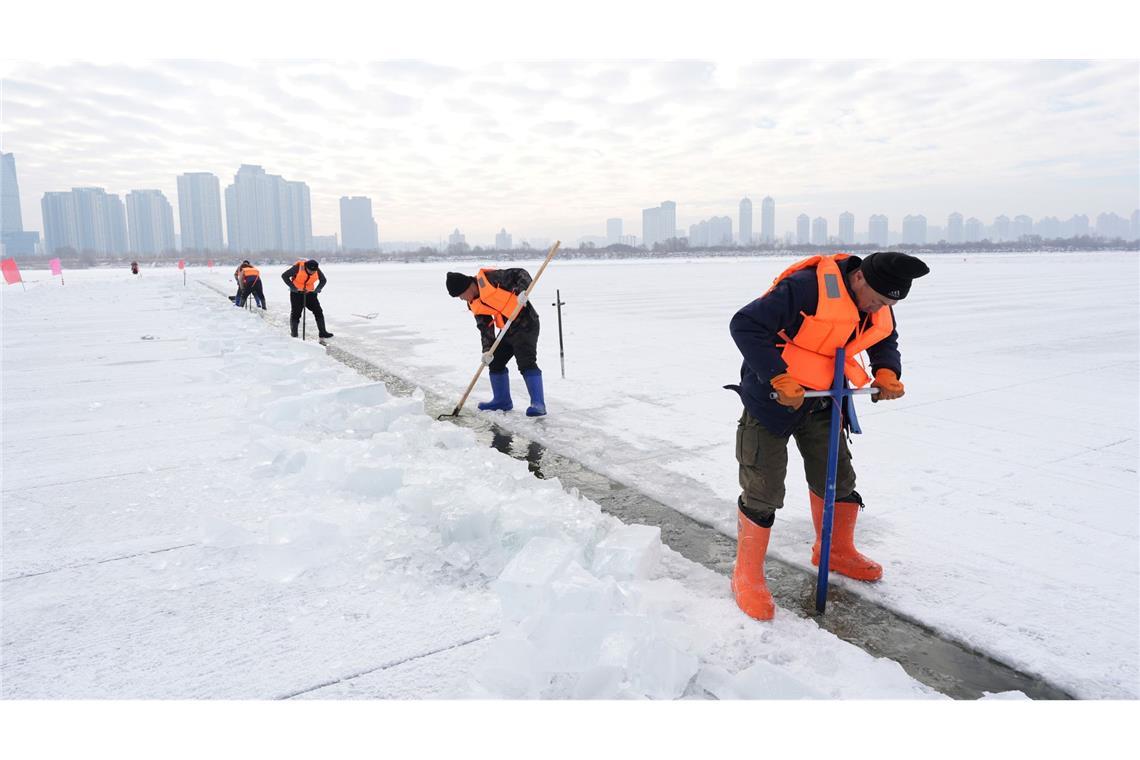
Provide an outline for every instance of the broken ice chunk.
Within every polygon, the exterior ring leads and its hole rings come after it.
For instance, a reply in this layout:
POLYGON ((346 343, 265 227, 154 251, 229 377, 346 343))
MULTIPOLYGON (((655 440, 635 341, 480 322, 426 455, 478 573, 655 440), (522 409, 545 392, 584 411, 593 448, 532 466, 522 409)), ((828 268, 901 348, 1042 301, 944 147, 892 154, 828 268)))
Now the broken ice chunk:
POLYGON ((593 573, 598 577, 611 576, 619 580, 637 579, 642 580, 652 577, 659 569, 661 558, 660 528, 643 525, 622 525, 609 533, 595 548, 592 566, 593 573))
POLYGON ((699 668, 699 661, 694 655, 680 650, 670 642, 660 637, 647 637, 638 642, 631 655, 629 670, 633 689, 652 699, 677 699, 684 693, 688 684, 699 668))
POLYGON ((548 594, 551 583, 575 557, 578 547, 563 540, 539 536, 531 539, 506 566, 492 586, 500 597, 504 618, 517 621, 533 613, 544 597, 548 594))

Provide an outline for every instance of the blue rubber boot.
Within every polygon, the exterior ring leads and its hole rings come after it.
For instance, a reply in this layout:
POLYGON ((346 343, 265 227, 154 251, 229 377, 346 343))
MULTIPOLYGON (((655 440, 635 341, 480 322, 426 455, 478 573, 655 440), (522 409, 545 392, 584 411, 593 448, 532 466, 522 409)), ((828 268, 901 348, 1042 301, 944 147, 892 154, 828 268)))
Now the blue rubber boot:
POLYGON ((513 409, 513 403, 510 395, 509 378, 508 370, 497 372, 490 372, 489 377, 493 393, 492 400, 478 404, 479 410, 502 411, 509 411, 513 409))
POLYGON ((543 416, 547 414, 544 397, 544 393, 541 370, 537 369, 531 369, 523 372, 525 383, 530 396, 531 404, 526 411, 526 415, 530 417, 543 416))

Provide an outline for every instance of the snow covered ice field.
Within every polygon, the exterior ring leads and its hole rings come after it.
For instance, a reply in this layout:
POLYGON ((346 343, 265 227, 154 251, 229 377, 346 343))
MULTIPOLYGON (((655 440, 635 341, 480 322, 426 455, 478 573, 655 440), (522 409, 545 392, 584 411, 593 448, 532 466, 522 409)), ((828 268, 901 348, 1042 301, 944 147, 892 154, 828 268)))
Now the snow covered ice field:
MULTIPOLYGON (((899 401, 858 407, 865 434, 852 441, 859 489, 867 504, 856 536, 866 552, 885 565, 884 581, 870 587, 838 578, 834 581, 1083 698, 1140 697, 1140 557, 1137 462, 1140 421, 1140 256, 1122 253, 930 255, 931 272, 896 310, 907 396, 899 401)), ((492 414, 499 425, 519 431, 734 537, 737 476, 733 451, 740 401, 722 386, 739 378, 740 358, 726 327, 736 309, 762 293, 795 256, 660 262, 553 261, 533 298, 543 320, 539 351, 550 415, 536 421, 521 415, 526 390, 511 364, 516 411, 492 414), (560 379, 554 291, 563 294, 567 377, 560 379)), ((329 266, 329 286, 321 296, 338 344, 446 396, 460 396, 478 362, 479 341, 470 314, 443 290, 446 270, 474 272, 479 263, 329 266)), ((790 445, 787 505, 777 516, 770 553, 808 569, 813 535, 798 452, 790 445)), ((484 377, 469 405, 490 396, 484 377)), ((538 261, 502 264, 537 270, 538 261)))
MULTIPOLYGON (((535 480, 523 463, 475 444, 471 432, 427 418, 418 399, 398 398, 193 282, 197 277, 230 291, 229 271, 192 271, 189 288, 175 271, 149 270, 137 281, 122 271, 69 272, 63 289, 40 271, 27 291, 4 290, 3 697, 419 697, 432 696, 937 697, 887 660, 876 660, 784 609, 771 624, 754 623, 735 610, 726 580, 662 547, 654 529, 623 525, 553 481, 535 480)), ((860 490, 869 505, 860 520, 861 546, 886 567, 882 583, 853 589, 1082 697, 1137 697, 1140 591, 1137 518, 1138 263, 1134 254, 928 256, 933 271, 897 309, 907 398, 859 409, 865 432, 853 445, 860 490)), ((740 359, 727 332, 727 321, 793 258, 676 262, 559 262, 547 269, 534 300, 544 320, 540 352, 551 416, 525 419, 525 389, 511 365, 516 410, 493 418, 732 536, 737 485, 732 441, 740 402, 721 386, 738 378, 740 359), (565 299, 567 379, 559 378, 554 289, 565 299)), ((322 302, 336 343, 434 391, 458 398, 479 361, 472 317, 442 287, 448 269, 473 272, 476 264, 330 265, 322 302)), ((808 568, 812 532, 795 449, 791 447, 787 506, 778 516, 771 553, 808 568)), ((275 267, 263 267, 270 310, 280 312, 288 303, 275 267)), ((467 406, 489 395, 484 377, 467 406)))
MULTIPOLYGON (((256 316, 237 311, 213 291, 170 270, 146 270, 140 279, 119 270, 67 272, 65 288, 44 272, 28 272, 29 288, 3 291, 3 410, 2 697, 7 698, 85 698, 760 697, 938 697, 889 660, 876 659, 793 614, 761 626, 738 613, 722 577, 662 547, 656 529, 622 524, 556 482, 534 479, 524 463, 476 444, 473 432, 427 417, 420 398, 397 398, 328 357, 318 345, 292 340, 256 316)), ((271 307, 282 304, 267 273, 271 307)))

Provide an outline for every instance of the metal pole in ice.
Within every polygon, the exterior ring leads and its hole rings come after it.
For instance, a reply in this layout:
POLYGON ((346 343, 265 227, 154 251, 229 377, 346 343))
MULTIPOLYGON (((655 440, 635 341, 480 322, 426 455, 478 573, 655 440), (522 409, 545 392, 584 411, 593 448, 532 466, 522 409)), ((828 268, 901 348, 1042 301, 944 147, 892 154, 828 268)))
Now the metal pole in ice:
POLYGON ((840 348, 836 350, 835 363, 835 373, 830 395, 832 406, 823 515, 822 520, 820 558, 818 569, 816 597, 816 610, 820 613, 825 612, 828 580, 831 538, 836 490, 837 466, 839 442, 842 431, 842 408, 845 385, 844 367, 845 361, 845 348, 840 348))
POLYGON ((561 369, 561 376, 565 380, 565 364, 563 338, 562 319, 562 311, 561 307, 566 304, 560 299, 560 290, 556 289, 556 301, 554 305, 557 307, 557 311, 559 338, 561 369))

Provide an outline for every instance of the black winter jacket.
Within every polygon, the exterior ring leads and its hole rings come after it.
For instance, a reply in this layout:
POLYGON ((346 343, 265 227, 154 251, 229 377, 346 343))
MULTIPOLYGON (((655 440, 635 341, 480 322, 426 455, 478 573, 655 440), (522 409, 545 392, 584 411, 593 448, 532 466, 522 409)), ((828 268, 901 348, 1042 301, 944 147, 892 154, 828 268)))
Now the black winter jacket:
MULTIPOLYGON (((518 295, 525 290, 533 280, 525 269, 517 268, 509 269, 495 269, 487 273, 487 279, 490 284, 518 295)), ((529 301, 511 325, 510 332, 527 332, 538 327, 538 314, 529 301)), ((496 332, 493 316, 477 314, 475 320, 480 333, 483 351, 489 350, 495 340, 496 332)))
MULTIPOLYGON (((809 399, 796 411, 770 398, 771 391, 770 378, 788 371, 777 343, 785 342, 777 335, 782 329, 793 338, 803 324, 803 314, 815 314, 818 304, 818 285, 815 267, 797 272, 781 281, 772 291, 743 307, 732 317, 729 327, 732 337, 743 356, 740 386, 726 386, 737 390, 747 411, 773 434, 784 436, 790 435, 808 413, 827 405, 828 399, 809 399)), ((880 368, 892 368, 901 379, 901 355, 898 349, 897 329, 889 336, 867 350, 873 372, 880 368)), ((861 263, 860 257, 852 256, 838 263, 849 293, 848 279, 861 263)), ((870 317, 860 311, 861 320, 870 317)))

